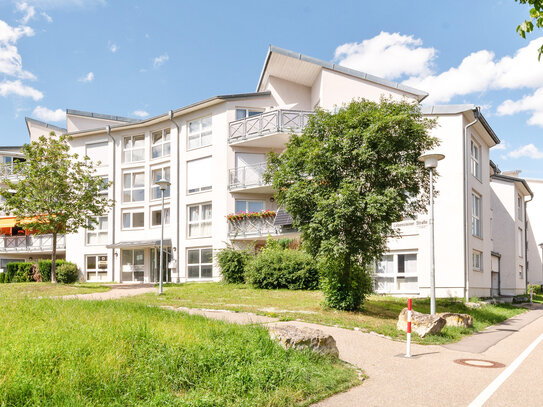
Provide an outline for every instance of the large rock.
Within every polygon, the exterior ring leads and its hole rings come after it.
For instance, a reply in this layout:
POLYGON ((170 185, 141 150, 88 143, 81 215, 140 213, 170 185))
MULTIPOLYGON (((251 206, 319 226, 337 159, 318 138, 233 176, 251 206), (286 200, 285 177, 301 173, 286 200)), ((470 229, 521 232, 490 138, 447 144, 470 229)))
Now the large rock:
MULTIPOLYGON (((437 334, 441 332, 446 323, 445 319, 437 315, 432 315, 420 313, 421 312, 412 311, 412 331, 418 334, 422 338, 429 334, 437 334)), ((397 329, 407 332, 407 308, 404 308, 401 312, 398 318, 397 329)))
POLYGON ((469 328, 473 326, 473 318, 469 314, 449 313, 439 313, 438 315, 446 320, 446 326, 454 327, 469 328))
POLYGON ((335 340, 331 335, 325 334, 322 330, 307 328, 300 328, 290 325, 283 325, 279 326, 273 326, 269 328, 270 337, 278 342, 285 349, 293 348, 298 349, 310 349, 318 353, 329 354, 337 357, 339 354, 335 340))

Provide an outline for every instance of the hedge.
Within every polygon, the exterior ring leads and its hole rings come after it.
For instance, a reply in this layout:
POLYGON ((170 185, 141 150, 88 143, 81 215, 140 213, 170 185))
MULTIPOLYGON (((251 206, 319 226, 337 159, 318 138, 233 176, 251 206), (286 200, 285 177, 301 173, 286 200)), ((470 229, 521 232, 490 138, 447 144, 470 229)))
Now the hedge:
MULTIPOLYGON (((51 272, 52 260, 39 260, 38 263, 38 270, 41 276, 41 281, 47 282, 51 281, 51 272)), ((56 260, 56 268, 58 269, 60 265, 70 263, 64 260, 56 260)))
POLYGON ((13 262, 6 264, 5 270, 3 274, 2 283, 20 282, 29 282, 33 281, 32 276, 32 267, 34 263, 24 262, 13 262))
MULTIPOLYGON (((33 275, 33 267, 36 263, 28 262, 17 262, 7 263, 4 272, 0 274, 0 283, 31 282, 35 281, 41 274, 41 281, 51 281, 51 270, 52 260, 39 260, 37 263, 37 270, 39 272, 33 275)), ((75 264, 62 260, 56 260, 57 274, 57 278, 58 282, 67 284, 75 282, 78 278, 78 270, 75 264)))

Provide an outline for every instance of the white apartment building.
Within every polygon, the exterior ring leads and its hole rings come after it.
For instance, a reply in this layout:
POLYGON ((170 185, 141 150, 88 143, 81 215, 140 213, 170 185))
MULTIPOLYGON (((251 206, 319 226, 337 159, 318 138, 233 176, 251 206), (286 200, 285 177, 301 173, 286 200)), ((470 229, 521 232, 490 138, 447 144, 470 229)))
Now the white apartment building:
MULTIPOLYGON (((157 281, 161 212, 161 196, 155 182, 163 176, 172 182, 165 196, 165 245, 168 257, 165 271, 168 281, 178 282, 218 280, 221 274, 214 263, 213 253, 230 242, 263 241, 269 236, 296 236, 288 216, 276 206, 273 189, 262 181, 267 152, 281 152, 291 133, 302 130, 315 107, 332 110, 358 97, 378 101, 382 96, 421 102, 428 93, 357 71, 272 46, 269 50, 255 92, 212 97, 149 119, 141 120, 70 110, 66 112, 67 128, 54 131, 70 133, 72 151, 100 162, 97 173, 114 183, 105 193, 117 203, 113 210, 97 219, 97 228, 92 231, 83 229, 78 233, 66 237, 66 259, 79 265, 83 279, 90 281, 148 282, 157 281), (267 216, 228 219, 231 213, 271 211, 267 216)), ((439 296, 463 296, 467 287, 471 295, 489 296, 492 289, 492 253, 497 254, 493 245, 492 221, 492 197, 489 149, 500 141, 477 109, 472 105, 424 107, 425 113, 439 122, 434 134, 442 141, 438 151, 447 155, 438 168, 436 208, 436 281, 439 296)), ((427 216, 399 223, 403 238, 390 240, 390 251, 376 269, 376 287, 378 291, 401 295, 428 295, 429 282, 427 216)), ((31 140, 49 132, 48 125, 29 119, 27 123, 31 140)), ((501 262, 509 253, 502 249, 501 262)))

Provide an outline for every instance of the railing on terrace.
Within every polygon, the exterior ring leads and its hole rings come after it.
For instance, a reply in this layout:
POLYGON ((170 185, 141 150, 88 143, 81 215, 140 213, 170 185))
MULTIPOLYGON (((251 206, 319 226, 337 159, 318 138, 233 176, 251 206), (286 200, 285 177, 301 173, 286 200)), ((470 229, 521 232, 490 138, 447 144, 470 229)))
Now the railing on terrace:
POLYGON ((301 132, 308 122, 310 116, 313 112, 309 111, 295 110, 286 110, 280 109, 256 115, 231 122, 229 126, 229 143, 234 143, 239 141, 251 139, 274 133, 283 132, 294 133, 301 132))
POLYGON ((267 217, 254 217, 256 218, 248 217, 237 220, 229 220, 229 233, 230 237, 254 237, 281 234, 281 226, 274 226, 274 216, 269 216, 267 217))
MULTIPOLYGON (((45 234, 41 235, 13 236, 4 236, 0 238, 0 252, 43 252, 52 251, 53 245, 53 236, 50 234, 45 234)), ((66 247, 65 235, 57 235, 57 250, 64 250, 66 247)))
POLYGON ((229 170, 229 189, 233 190, 266 185, 263 176, 267 168, 267 162, 246 166, 234 168, 229 170))
POLYGON ((22 176, 16 172, 13 166, 13 164, 0 164, 0 181, 7 178, 13 180, 18 179, 22 176))

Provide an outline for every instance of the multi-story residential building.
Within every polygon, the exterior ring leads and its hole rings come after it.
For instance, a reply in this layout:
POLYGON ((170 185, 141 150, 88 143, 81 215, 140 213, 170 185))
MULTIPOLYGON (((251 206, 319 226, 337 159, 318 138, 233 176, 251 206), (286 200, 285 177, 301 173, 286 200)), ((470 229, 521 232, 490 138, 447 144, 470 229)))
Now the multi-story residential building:
MULTIPOLYGON (((83 230, 66 238, 66 258, 78 264, 84 280, 156 281, 158 274, 158 253, 161 217, 161 194, 155 183, 161 178, 168 178, 172 185, 165 193, 165 245, 168 258, 165 268, 168 280, 176 282, 216 280, 220 275, 212 254, 229 243, 262 242, 269 236, 296 236, 288 215, 277 206, 272 188, 262 181, 267 152, 282 151, 291 133, 301 131, 315 107, 332 110, 357 98, 378 100, 383 97, 421 102, 428 93, 357 71, 271 46, 255 92, 212 97, 143 121, 67 109, 67 128, 57 130, 71 135, 72 151, 100 162, 97 173, 114 183, 105 193, 116 202, 114 210, 96 219, 97 229, 83 230), (247 213, 269 211, 268 216, 228 216, 240 212, 247 213)), ((442 141, 439 150, 447 155, 438 168, 436 211, 436 281, 439 296, 490 295, 492 253, 491 210, 492 194, 489 169, 489 149, 500 141, 474 105, 425 107, 424 113, 437 120, 439 125, 432 133, 442 141)), ((398 223, 403 238, 390 240, 390 251, 376 267, 376 286, 378 291, 398 294, 429 295, 427 215, 398 223)), ((51 129, 42 125, 28 129, 32 139, 51 129)))

